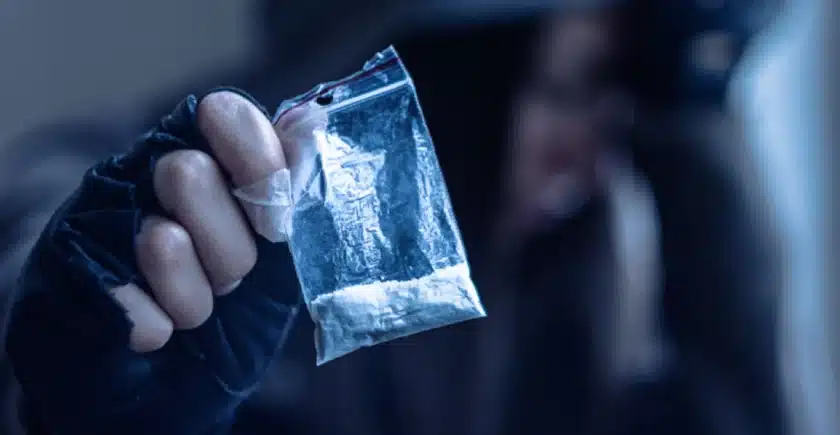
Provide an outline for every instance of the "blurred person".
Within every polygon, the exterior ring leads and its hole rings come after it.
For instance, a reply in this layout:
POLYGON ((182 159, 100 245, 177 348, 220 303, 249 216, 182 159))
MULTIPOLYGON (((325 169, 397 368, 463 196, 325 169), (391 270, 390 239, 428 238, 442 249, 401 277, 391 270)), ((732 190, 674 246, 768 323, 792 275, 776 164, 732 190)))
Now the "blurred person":
MULTIPOLYGON (((676 150, 639 151, 625 161, 621 147, 632 148, 625 95, 617 75, 617 41, 609 14, 576 11, 541 20, 535 46, 530 23, 421 36, 400 46, 417 83, 479 286, 490 314, 487 319, 437 330, 366 350, 311 371, 311 324, 297 326, 271 367, 267 366, 294 316, 294 274, 284 249, 253 238, 219 182, 218 165, 238 184, 283 164, 281 146, 255 105, 237 94, 217 93, 195 105, 188 100, 140 141, 134 151, 98 165, 84 177, 81 187, 57 212, 30 256, 12 315, 8 346, 25 393, 25 412, 31 433, 226 433, 234 423, 236 433, 624 433, 784 433, 784 421, 773 379, 772 316, 761 302, 754 307, 757 315, 740 317, 735 299, 756 300, 748 295, 766 284, 730 264, 734 259, 767 263, 755 254, 768 252, 746 222, 729 218, 739 199, 721 176, 674 157, 676 150), (214 195, 216 213, 195 212, 201 200, 178 196, 191 172, 205 175, 196 187, 214 195), (195 270, 187 274, 148 262, 166 255, 165 248, 187 250, 178 262, 195 270), (662 303, 666 312, 663 331, 656 330, 656 308, 662 303), (640 218, 618 218, 610 211, 644 210, 640 218), (661 251, 663 266, 624 260, 655 259, 661 251), (232 146, 254 143, 246 156, 232 146), (616 230, 627 222, 644 224, 641 228, 616 230), (227 295, 208 300, 209 287, 227 295), (243 114, 237 121, 225 114, 231 109, 243 114), (653 276, 636 281, 632 270, 653 276), (270 370, 257 392, 253 392, 265 370, 270 370), (628 300, 642 309, 622 310, 628 300), (139 289, 148 286, 156 301, 139 289), (247 272, 233 292, 230 285, 247 272), (227 231, 205 231, 216 224, 227 231), (656 273, 666 275, 660 289, 656 273), (717 227, 724 218, 731 229, 717 227)), ((117 153, 123 134, 93 136, 88 129, 51 132, 56 142, 104 143, 94 154, 117 153)), ((38 208, 56 199, 35 197, 29 203, 38 208)))

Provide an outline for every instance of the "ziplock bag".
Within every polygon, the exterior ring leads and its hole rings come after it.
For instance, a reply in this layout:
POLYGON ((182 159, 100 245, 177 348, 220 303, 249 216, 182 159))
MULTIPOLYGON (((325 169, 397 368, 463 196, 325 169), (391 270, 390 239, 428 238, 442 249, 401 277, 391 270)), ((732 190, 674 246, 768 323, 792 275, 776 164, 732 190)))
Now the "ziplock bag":
POLYGON ((416 94, 414 84, 393 46, 368 61, 360 71, 344 79, 321 85, 280 105, 274 122, 289 161, 293 205, 283 228, 295 263, 305 302, 316 327, 315 340, 319 365, 363 347, 463 321, 487 316, 471 279, 465 252, 434 149, 416 94))

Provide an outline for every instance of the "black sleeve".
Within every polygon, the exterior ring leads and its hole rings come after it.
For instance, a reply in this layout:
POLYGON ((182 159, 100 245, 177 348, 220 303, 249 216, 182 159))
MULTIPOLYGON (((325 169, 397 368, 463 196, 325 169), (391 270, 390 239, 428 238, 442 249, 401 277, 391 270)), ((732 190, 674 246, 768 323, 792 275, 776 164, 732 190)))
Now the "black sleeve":
POLYGON ((113 434, 204 435, 228 432, 239 406, 250 396, 287 335, 299 309, 300 295, 290 253, 284 245, 257 238, 258 262, 236 291, 216 298, 210 319, 193 330, 178 330, 161 350, 138 355, 127 347, 131 325, 122 309, 110 295, 110 289, 131 283, 145 289, 146 284, 134 258, 134 239, 144 218, 152 213, 164 213, 153 192, 152 173, 156 160, 168 152, 180 149, 210 150, 194 122, 199 99, 190 95, 157 125, 134 141, 130 150, 101 160, 85 172, 73 193, 56 210, 31 249, 20 276, 19 286, 7 315, 6 350, 31 414, 53 435, 100 435, 113 434))
POLYGON ((129 143, 130 128, 118 128, 97 123, 82 123, 72 122, 37 129, 18 136, 0 145, 0 245, 0 313, 4 329, 0 337, 0 399, 0 432, 15 435, 23 433, 24 426, 28 435, 45 433, 38 429, 22 406, 20 389, 5 353, 5 326, 10 306, 18 290, 17 281, 25 259, 39 234, 54 211, 79 182, 86 169, 95 162, 109 155, 123 151, 119 147, 129 143))

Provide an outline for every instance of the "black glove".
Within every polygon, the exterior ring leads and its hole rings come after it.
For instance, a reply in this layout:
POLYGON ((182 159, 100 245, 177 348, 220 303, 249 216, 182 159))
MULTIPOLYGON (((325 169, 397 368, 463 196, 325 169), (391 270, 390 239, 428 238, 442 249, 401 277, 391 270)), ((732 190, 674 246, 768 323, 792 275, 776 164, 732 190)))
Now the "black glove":
POLYGON ((30 255, 20 281, 20 291, 11 310, 6 347, 32 415, 52 434, 209 434, 227 431, 237 408, 255 388, 293 322, 299 306, 299 290, 288 248, 283 244, 273 244, 255 234, 227 188, 229 180, 237 184, 285 166, 283 152, 264 110, 239 90, 219 90, 200 101, 191 95, 140 140, 131 152, 100 163, 86 173, 80 187, 53 216, 30 255))

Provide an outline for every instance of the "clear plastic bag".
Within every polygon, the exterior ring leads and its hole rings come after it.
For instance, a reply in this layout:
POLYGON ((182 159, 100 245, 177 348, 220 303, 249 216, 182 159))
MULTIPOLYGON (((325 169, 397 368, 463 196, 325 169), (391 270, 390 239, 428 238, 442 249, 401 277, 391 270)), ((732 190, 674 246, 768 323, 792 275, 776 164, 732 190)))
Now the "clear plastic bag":
POLYGON ((389 47, 367 62, 361 71, 339 81, 322 84, 303 95, 282 103, 274 120, 289 157, 294 205, 287 224, 286 232, 308 310, 316 326, 317 365, 364 347, 486 315, 470 276, 465 251, 434 149, 415 91, 414 84, 393 47, 389 47))

